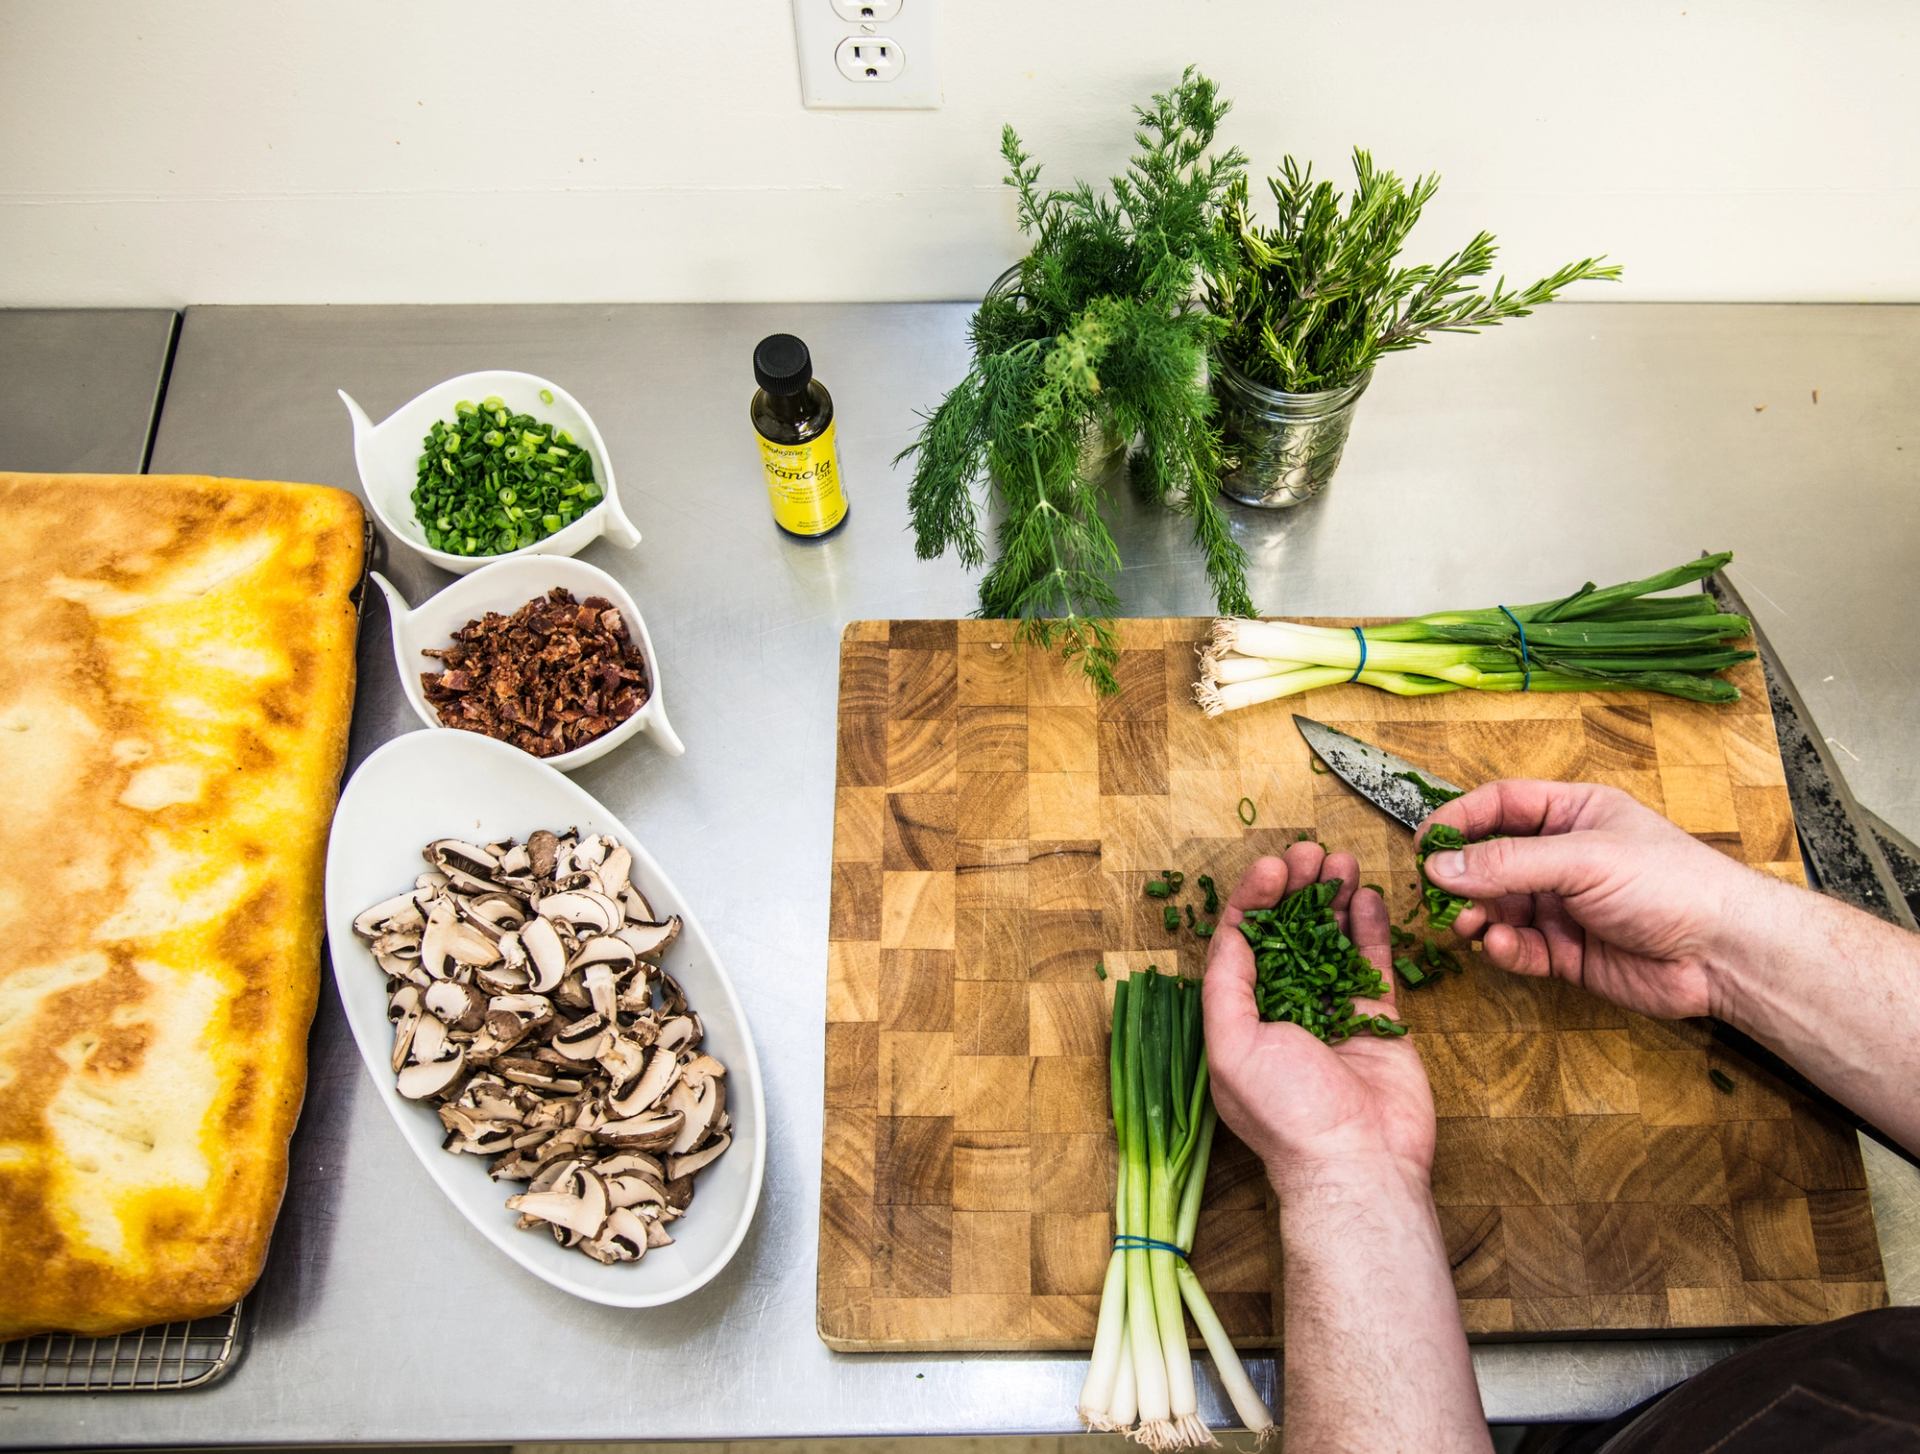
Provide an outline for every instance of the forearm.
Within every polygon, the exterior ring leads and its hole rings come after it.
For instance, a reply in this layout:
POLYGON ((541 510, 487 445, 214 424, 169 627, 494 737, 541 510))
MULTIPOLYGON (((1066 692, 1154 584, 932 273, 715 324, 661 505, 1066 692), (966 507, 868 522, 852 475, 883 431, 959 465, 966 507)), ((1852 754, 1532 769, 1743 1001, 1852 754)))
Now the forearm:
POLYGON ((1713 972, 1713 1014, 1775 1050, 1836 1098, 1914 1150, 1920 1146, 1920 950, 1920 937, 1818 894, 1757 877, 1749 886, 1713 972))
POLYGON ((1431 1194, 1425 1179, 1396 1165, 1377 1167, 1343 1164, 1320 1168, 1294 1168, 1276 1173, 1284 1254, 1284 1437, 1291 1447, 1326 1451, 1408 1449, 1442 1451, 1487 1450, 1490 1443, 1431 1194))

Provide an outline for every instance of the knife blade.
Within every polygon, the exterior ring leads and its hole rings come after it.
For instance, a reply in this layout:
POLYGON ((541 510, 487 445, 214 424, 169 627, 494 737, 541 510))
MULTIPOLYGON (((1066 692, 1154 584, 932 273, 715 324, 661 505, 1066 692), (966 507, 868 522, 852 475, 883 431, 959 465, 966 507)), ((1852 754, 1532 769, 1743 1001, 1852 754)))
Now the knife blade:
POLYGON ((1440 805, 1462 795, 1464 789, 1386 750, 1350 736, 1313 719, 1294 714, 1294 723, 1316 755, 1358 794, 1411 831, 1440 805))
MULTIPOLYGON (((1293 721, 1315 754, 1360 796, 1411 831, 1436 808, 1465 790, 1391 752, 1295 713, 1293 721)), ((1825 1091, 1765 1047, 1722 1021, 1708 1020, 1711 1036, 1795 1089, 1846 1124, 1868 1136, 1911 1165, 1920 1166, 1920 1157, 1825 1091)))

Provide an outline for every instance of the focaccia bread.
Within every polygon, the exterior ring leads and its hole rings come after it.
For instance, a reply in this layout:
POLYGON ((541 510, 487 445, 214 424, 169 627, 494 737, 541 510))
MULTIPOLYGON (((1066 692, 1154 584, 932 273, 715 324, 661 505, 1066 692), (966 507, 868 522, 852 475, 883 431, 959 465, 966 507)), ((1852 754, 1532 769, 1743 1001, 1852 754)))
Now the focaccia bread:
POLYGON ((0 475, 0 513, 8 547, 0 557, 0 846, 0 1339, 45 1329, 101 1334, 218 1311, 257 1280, 286 1180, 287 1146, 305 1088, 305 1040, 315 1005, 323 929, 322 870, 354 694, 355 588, 363 555, 362 512, 352 495, 319 486, 190 477, 0 475))

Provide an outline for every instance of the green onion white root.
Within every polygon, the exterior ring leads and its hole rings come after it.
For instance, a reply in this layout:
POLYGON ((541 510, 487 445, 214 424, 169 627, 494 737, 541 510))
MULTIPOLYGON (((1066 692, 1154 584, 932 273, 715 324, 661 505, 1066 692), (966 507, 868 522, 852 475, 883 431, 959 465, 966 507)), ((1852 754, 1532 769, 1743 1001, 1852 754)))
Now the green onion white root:
POLYGON ((1140 1245, 1145 1241, 1192 1248, 1217 1118, 1209 1093, 1197 983, 1151 970, 1115 981, 1110 1067, 1112 1109, 1118 1150, 1115 1205, 1115 1238, 1137 1239, 1112 1253, 1105 1279, 1092 1359, 1080 1396, 1078 1413, 1089 1429, 1125 1432, 1150 1450, 1213 1446, 1217 1442, 1199 1413, 1185 1318, 1192 1317, 1236 1414, 1262 1443, 1276 1428, 1270 1411, 1254 1387, 1190 1265, 1170 1251, 1140 1245))

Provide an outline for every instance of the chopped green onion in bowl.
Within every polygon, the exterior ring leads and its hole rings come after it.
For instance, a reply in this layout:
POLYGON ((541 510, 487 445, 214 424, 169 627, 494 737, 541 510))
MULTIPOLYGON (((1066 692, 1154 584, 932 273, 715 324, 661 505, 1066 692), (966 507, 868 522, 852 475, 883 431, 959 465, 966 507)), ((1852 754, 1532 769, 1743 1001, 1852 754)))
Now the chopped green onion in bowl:
MULTIPOLYGON (((590 454, 567 433, 528 414, 514 414, 499 396, 490 396, 477 403, 464 399, 455 403, 453 419, 436 421, 424 439, 411 504, 430 547, 462 556, 500 555, 529 546, 578 520, 604 498, 590 454)), ((542 402, 553 402, 552 390, 541 390, 542 402)))

